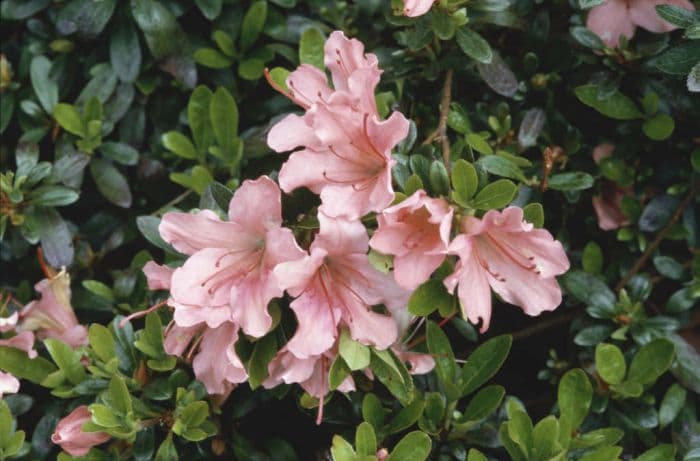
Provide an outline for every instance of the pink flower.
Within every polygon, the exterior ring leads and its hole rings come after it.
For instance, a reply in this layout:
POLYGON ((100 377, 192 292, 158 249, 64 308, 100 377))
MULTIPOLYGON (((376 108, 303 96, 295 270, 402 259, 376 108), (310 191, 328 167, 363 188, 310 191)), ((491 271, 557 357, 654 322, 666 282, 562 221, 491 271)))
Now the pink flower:
POLYGON ((229 321, 215 328, 206 328, 202 334, 198 352, 195 356, 193 362, 193 370, 198 380, 202 381, 210 394, 215 394, 227 396, 236 385, 246 381, 248 376, 242 363, 235 351, 234 346, 238 338, 238 327, 229 321))
POLYGON ((169 302, 175 309, 174 319, 179 326, 192 326, 203 322, 213 329, 228 321, 233 321, 240 325, 245 333, 258 338, 270 330, 272 320, 267 311, 269 301, 284 294, 271 271, 278 263, 302 257, 304 252, 299 249, 290 230, 282 227, 280 188, 269 178, 264 176, 254 181, 246 180, 235 193, 229 205, 229 221, 221 221, 213 211, 205 210, 196 214, 180 213, 165 213, 159 229, 162 237, 179 251, 190 256, 183 266, 175 270, 169 283, 166 269, 153 266, 145 268, 153 286, 164 287, 171 283, 171 298, 169 302))
POLYGON ((16 377, 11 374, 0 371, 0 400, 2 399, 4 394, 13 394, 19 392, 20 382, 16 377))
POLYGON ((370 246, 381 253, 394 255, 394 276, 399 285, 409 290, 414 290, 429 278, 445 259, 449 242, 453 211, 444 199, 429 198, 424 190, 419 190, 400 203, 384 210, 377 218, 379 227, 370 240, 370 246))
POLYGON ((404 15, 410 17, 415 17, 420 16, 428 12, 432 6, 435 0, 404 0, 404 15))
POLYGON ((164 265, 160 265, 152 261, 149 261, 144 265, 143 270, 145 276, 146 276, 148 288, 151 290, 169 290, 171 286, 171 281, 174 269, 164 265))
POLYGON ((287 193, 299 187, 306 187, 321 196, 324 213, 332 217, 358 218, 372 211, 380 211, 390 204, 394 196, 391 180, 391 168, 395 162, 391 156, 391 149, 408 134, 408 122, 401 113, 395 112, 385 121, 380 121, 373 92, 379 81, 381 72, 375 54, 365 54, 362 43, 354 39, 347 39, 342 32, 337 31, 332 33, 325 45, 325 62, 331 73, 334 89, 330 89, 323 72, 311 66, 303 65, 289 75, 286 83, 291 91, 284 93, 308 111, 304 116, 288 115, 271 129, 268 136, 268 143, 274 151, 285 152, 301 146, 305 149, 294 152, 283 166, 279 175, 280 187, 287 193))
POLYGON ((619 37, 622 35, 629 39, 633 37, 636 27, 641 27, 651 32, 662 33, 674 30, 675 26, 667 22, 656 13, 655 5, 672 4, 690 10, 695 10, 694 6, 689 0, 607 0, 606 2, 593 8, 588 15, 586 26, 599 36, 607 46, 613 48, 618 46, 619 37))
POLYGON ((91 416, 87 406, 83 405, 76 408, 67 416, 60 420, 54 432, 51 437, 52 442, 61 446, 61 448, 71 455, 77 457, 86 455, 93 446, 99 445, 111 439, 109 435, 103 432, 86 432, 82 431, 82 426, 87 422, 91 420, 91 416))
POLYGON ((22 350, 27 353, 29 358, 32 359, 37 356, 37 352, 33 349, 35 339, 34 334, 30 331, 23 331, 12 337, 8 339, 4 339, 0 340, 0 346, 4 346, 13 347, 22 350))
POLYGON ((38 339, 53 338, 60 340, 73 347, 77 347, 87 344, 87 330, 84 325, 79 324, 72 307, 71 302, 70 277, 66 271, 62 270, 61 272, 50 278, 42 280, 35 285, 35 289, 41 294, 41 299, 31 302, 24 307, 20 313, 20 323, 17 329, 35 331, 38 339))
POLYGON ((454 272, 444 280, 445 287, 453 293, 458 284, 458 293, 464 314, 474 324, 482 320, 481 332, 488 330, 491 314, 491 288, 507 302, 522 307, 525 313, 532 316, 555 309, 561 303, 561 291, 555 277, 568 271, 569 262, 561 243, 555 240, 547 230, 534 228, 523 220, 522 208, 510 206, 501 212, 494 210, 488 211, 482 219, 470 216, 462 220, 462 233, 450 243, 449 252, 459 256, 459 261, 454 272))
POLYGON ((389 277, 372 268, 367 257, 368 239, 364 226, 358 221, 350 221, 340 218, 330 218, 319 212, 320 231, 310 247, 310 254, 296 261, 285 262, 277 266, 274 271, 283 289, 296 298, 290 305, 297 317, 299 328, 286 346, 297 358, 307 358, 324 353, 333 346, 338 334, 338 327, 342 325, 348 326, 353 339, 383 349, 393 344, 397 337, 397 326, 391 316, 375 312, 370 307, 385 302, 389 308, 397 308, 396 304, 405 302, 406 296, 389 277))

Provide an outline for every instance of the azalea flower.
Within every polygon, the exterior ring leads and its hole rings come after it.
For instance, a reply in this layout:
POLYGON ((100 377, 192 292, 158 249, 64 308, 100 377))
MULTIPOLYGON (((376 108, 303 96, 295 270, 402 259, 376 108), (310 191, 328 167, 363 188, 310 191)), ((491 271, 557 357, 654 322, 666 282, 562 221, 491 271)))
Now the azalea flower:
POLYGON ((273 270, 282 288, 296 298, 290 305, 297 317, 298 329, 287 345, 288 350, 301 359, 321 354, 331 348, 337 338, 339 325, 347 326, 353 339, 384 350, 394 343, 397 337, 397 326, 391 316, 373 311, 371 306, 384 303, 390 308, 397 308, 401 303, 404 307, 407 296, 393 281, 390 277, 376 270, 370 265, 367 254, 368 246, 368 236, 362 223, 341 218, 330 218, 319 212, 320 230, 310 247, 310 253, 299 260, 281 263, 273 270))
POLYGON ((205 386, 210 394, 217 394, 226 397, 233 389, 235 385, 246 381, 248 377, 243 364, 234 349, 235 344, 238 339, 238 328, 233 322, 227 322, 215 328, 206 328, 202 334, 198 351, 192 363, 195 375, 205 386))
POLYGON ((658 5, 669 4, 690 10, 695 10, 694 6, 689 0, 607 0, 606 2, 593 8, 588 15, 586 26, 601 38, 607 46, 613 48, 618 46, 619 36, 624 36, 629 39, 633 37, 637 26, 655 33, 662 33, 672 31, 677 27, 661 18, 654 9, 658 5))
POLYGON ((41 299, 30 302, 22 309, 19 316, 18 330, 27 331, 35 331, 38 339, 53 338, 60 340, 73 347, 78 347, 87 344, 87 331, 86 327, 78 323, 71 302, 70 275, 64 270, 49 278, 42 280, 35 285, 35 289, 41 294, 41 299))
POLYGON ((420 16, 425 14, 429 11, 433 4, 435 0, 404 0, 404 15, 410 17, 415 17, 420 16))
POLYGON ((482 320, 481 333, 488 329, 491 316, 491 288, 507 302, 521 307, 526 314, 533 316, 555 309, 562 301, 561 290, 555 277, 567 271, 570 264, 562 245, 545 229, 537 229, 523 220, 522 208, 511 206, 502 211, 490 210, 480 219, 469 215, 462 222, 462 232, 450 244, 449 253, 460 256, 454 272, 444 280, 444 285, 452 294, 457 289, 464 314, 474 325, 482 320))
MULTIPOLYGON (((252 181, 246 180, 235 193, 229 204, 228 221, 222 221, 213 211, 205 210, 195 214, 171 212, 165 214, 159 228, 162 238, 179 251, 190 256, 182 267, 174 270, 171 281, 169 304, 175 308, 174 319, 179 326, 191 326, 204 322, 211 328, 216 328, 226 322, 233 321, 248 335, 259 337, 268 332, 273 322, 266 309, 269 302, 283 293, 271 271, 278 263, 302 257, 304 252, 298 247, 290 230, 282 227, 281 198, 278 186, 266 175, 252 181)), ((166 287, 168 271, 161 267, 147 266, 152 286, 166 287)))
POLYGON ((378 229, 373 235, 369 243, 371 247, 382 253, 394 255, 394 276, 399 285, 409 290, 414 290, 429 278, 445 259, 449 242, 453 211, 444 199, 429 198, 424 190, 419 190, 398 204, 386 209, 377 217, 378 229))
POLYGON ((300 187, 306 187, 321 197, 324 212, 329 216, 356 219, 372 211, 379 212, 392 202, 394 195, 391 183, 391 168, 395 163, 390 152, 408 133, 408 122, 400 112, 394 112, 387 120, 381 121, 377 111, 374 91, 381 74, 376 56, 364 53, 364 46, 357 40, 347 38, 340 30, 331 34, 324 47, 326 65, 330 70, 334 89, 330 88, 323 72, 309 65, 303 65, 289 75, 286 83, 290 91, 281 90, 307 111, 303 116, 290 114, 272 128, 268 135, 268 144, 274 151, 283 152, 300 147, 304 148, 293 153, 282 167, 279 176, 280 186, 286 193, 300 187))
POLYGON ((0 371, 0 400, 2 400, 4 394, 13 394, 18 392, 20 387, 20 383, 18 379, 12 374, 0 371))
POLYGON ((71 455, 77 457, 84 456, 89 452, 91 447, 102 444, 111 439, 111 436, 103 432, 84 432, 81 427, 86 423, 91 420, 91 416, 87 406, 83 405, 74 409, 70 414, 59 421, 54 432, 51 437, 52 442, 61 446, 62 449, 71 455))
MULTIPOLYGON (((599 227, 604 231, 613 230, 631 223, 622 211, 621 206, 624 197, 631 195, 632 191, 628 188, 621 188, 611 181, 604 180, 601 189, 601 194, 592 197, 592 204, 595 211, 599 227)), ((596 163, 600 163, 603 159, 611 156, 614 150, 615 146, 608 143, 604 143, 595 147, 592 154, 593 158, 596 163)))

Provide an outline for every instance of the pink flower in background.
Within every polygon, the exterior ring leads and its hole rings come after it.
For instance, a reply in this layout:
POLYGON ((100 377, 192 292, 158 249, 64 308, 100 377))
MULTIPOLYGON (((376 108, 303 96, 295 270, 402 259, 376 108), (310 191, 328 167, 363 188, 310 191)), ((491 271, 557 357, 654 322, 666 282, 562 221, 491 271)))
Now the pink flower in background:
POLYGON ((510 206, 501 212, 494 210, 488 211, 482 219, 470 216, 462 221, 462 233, 450 243, 449 252, 460 257, 454 272, 443 281, 450 293, 458 286, 458 295, 464 312, 469 321, 475 324, 482 320, 481 332, 488 330, 491 314, 491 288, 507 302, 521 307, 525 313, 532 316, 555 309, 561 302, 561 290, 555 278, 569 269, 569 262, 563 247, 547 230, 537 229, 523 220, 522 208, 510 206))
POLYGON ((658 5, 669 4, 690 10, 695 10, 694 6, 689 0, 607 0, 606 2, 593 8, 588 15, 586 26, 600 37, 607 46, 612 48, 617 47, 621 35, 629 39, 633 37, 637 25, 651 32, 660 33, 673 31, 676 27, 659 16, 654 8, 658 5))
POLYGON ((79 323, 72 308, 71 301, 70 276, 63 270, 51 278, 44 279, 36 284, 35 288, 41 295, 40 299, 31 302, 24 307, 20 313, 20 321, 18 325, 18 330, 35 331, 38 339, 53 338, 60 340, 73 347, 77 347, 87 344, 87 328, 79 323))
POLYGON ((84 432, 81 427, 87 422, 91 420, 91 416, 87 406, 83 405, 76 408, 67 416, 60 420, 54 432, 51 437, 52 442, 61 446, 61 448, 71 455, 77 457, 86 455, 90 450, 91 447, 104 443, 111 439, 109 435, 103 432, 84 432))
POLYGON ((429 11, 433 4, 435 0, 404 0, 404 15, 410 17, 415 17, 420 16, 425 14, 429 11))
MULTIPOLYGON (((633 194, 630 188, 621 188, 611 181, 603 180, 601 188, 601 194, 593 197, 591 201, 597 217, 599 227, 603 230, 613 230, 629 224, 629 220, 622 211, 621 204, 624 197, 633 194)), ((610 157, 613 153, 615 148, 614 144, 604 143, 595 147, 592 153, 594 161, 598 164, 604 159, 610 157)))
POLYGON ((381 253, 394 255, 394 276, 399 285, 409 290, 414 290, 429 278, 445 259, 449 242, 453 211, 444 199, 429 198, 424 190, 419 190, 400 203, 384 210, 377 218, 379 227, 370 240, 370 246, 381 253))
POLYGON ((376 56, 364 53, 364 46, 358 40, 346 38, 342 32, 337 31, 332 33, 325 45, 325 63, 331 72, 334 89, 329 88, 323 72, 308 65, 302 65, 288 77, 289 97, 307 110, 305 116, 289 115, 273 127, 268 134, 268 143, 274 151, 283 152, 299 147, 304 148, 291 154, 279 174, 280 186, 286 193, 303 186, 321 195, 324 213, 332 217, 358 218, 372 211, 379 212, 391 203, 394 196, 391 180, 391 168, 395 162, 391 156, 391 151, 408 133, 408 122, 401 113, 396 112, 382 122, 377 111, 374 91, 381 74, 376 56))
MULTIPOLYGON (((172 273, 170 303, 175 309, 175 321, 180 326, 192 326, 203 322, 213 329, 228 321, 233 321, 240 325, 245 333, 257 337, 263 336, 270 328, 272 320, 267 311, 267 304, 274 298, 283 295, 271 270, 279 263, 301 257, 304 253, 297 245, 290 230, 282 227, 280 188, 269 178, 264 176, 254 181, 246 180, 235 193, 229 205, 229 221, 222 221, 211 211, 205 210, 196 214, 182 213, 165 213, 159 229, 162 237, 179 251, 190 256, 183 266, 172 273)), ((166 286, 163 277, 167 278, 167 270, 150 266, 147 271, 154 286, 166 286)))
POLYGON ((20 387, 20 382, 16 377, 11 374, 0 371, 0 400, 2 399, 4 394, 13 394, 18 392, 20 387))
POLYGON ((397 326, 391 316, 374 312, 371 306, 386 303, 388 308, 397 308, 398 303, 405 303, 406 297, 396 295, 401 292, 391 278, 372 268, 367 257, 368 237, 362 222, 328 217, 319 212, 320 230, 310 248, 310 254, 296 261, 285 262, 277 266, 274 271, 283 289, 296 299, 290 304, 298 319, 297 331, 286 346, 297 358, 306 358, 324 353, 333 346, 338 334, 338 327, 342 325, 348 326, 353 339, 383 350, 393 344, 397 337, 397 326))

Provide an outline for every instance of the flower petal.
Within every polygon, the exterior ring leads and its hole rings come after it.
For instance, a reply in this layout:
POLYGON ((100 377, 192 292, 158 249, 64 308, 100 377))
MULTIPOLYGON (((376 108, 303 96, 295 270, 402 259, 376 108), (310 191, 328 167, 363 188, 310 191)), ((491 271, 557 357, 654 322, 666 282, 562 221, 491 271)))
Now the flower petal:
POLYGON ((170 212, 165 214, 159 226, 159 231, 162 238, 173 246, 179 252, 187 255, 191 255, 204 248, 225 248, 232 245, 234 237, 241 234, 241 228, 237 223, 223 222, 212 210, 204 210, 194 214, 178 212, 170 212))
MULTIPOLYGON (((606 45, 611 48, 617 48, 619 41, 621 35, 632 39, 635 30, 635 26, 631 18, 627 0, 607 0, 606 2, 593 8, 589 13, 587 19, 586 26, 603 40, 606 45)), ((633 0, 636 2, 642 0, 633 0)))

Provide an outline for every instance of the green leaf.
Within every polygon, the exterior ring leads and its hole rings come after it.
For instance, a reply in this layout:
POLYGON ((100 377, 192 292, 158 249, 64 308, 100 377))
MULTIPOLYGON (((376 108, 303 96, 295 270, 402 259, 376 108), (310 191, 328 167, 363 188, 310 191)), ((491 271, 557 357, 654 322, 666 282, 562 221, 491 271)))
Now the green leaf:
POLYGON ((526 179, 520 168, 513 162, 507 158, 496 155, 488 155, 486 156, 482 156, 476 163, 489 173, 517 180, 526 181, 526 179))
POLYGON ((525 221, 531 223, 534 227, 539 228, 543 227, 544 223, 544 210, 542 204, 538 203, 528 203, 523 209, 523 217, 525 221))
POLYGON ((64 373, 66 378, 73 384, 78 384, 87 378, 84 367, 80 361, 81 354, 77 351, 75 351, 68 345, 56 339, 45 339, 44 344, 52 358, 60 370, 64 373))
POLYGON ((462 395, 465 396, 473 392, 495 375, 505 361, 509 353, 512 343, 512 337, 509 335, 502 335, 487 340, 471 353, 461 371, 462 395))
POLYGON ((77 136, 84 137, 86 133, 86 128, 78 111, 73 105, 62 103, 58 103, 53 108, 53 115, 59 125, 65 130, 77 136))
POLYGON ((357 428, 355 438, 355 444, 358 456, 366 456, 375 455, 377 451, 377 439, 373 428, 371 424, 367 422, 362 422, 357 428))
POLYGON ((351 444, 344 439, 340 435, 335 435, 332 440, 331 453, 333 461, 356 461, 356 455, 351 444))
POLYGON ((352 372, 343 358, 337 355, 330 366, 328 379, 329 385, 330 390, 334 390, 338 388, 352 372))
POLYGON ((683 278, 685 270, 682 264, 681 264, 672 257, 664 256, 658 256, 653 259, 654 266, 660 274, 668 278, 675 280, 680 280, 683 278))
POLYGON ((39 356, 32 359, 29 358, 27 353, 22 350, 13 347, 5 346, 0 346, 0 369, 9 373, 20 379, 25 379, 37 384, 41 383, 49 375, 57 370, 53 363, 39 356))
POLYGON ((447 170, 442 161, 436 160, 431 163, 429 173, 429 177, 431 189, 435 194, 443 196, 448 194, 450 186, 450 184, 447 170))
POLYGON ((596 242, 590 241, 585 245, 582 255, 582 266, 584 271, 595 274, 601 273, 603 268, 603 253, 601 247, 596 242))
POLYGON ((403 438, 399 442, 392 451, 386 461, 425 461, 428 457, 432 447, 432 443, 430 437, 426 434, 420 431, 415 431, 408 434, 403 438))
POLYGON ((601 343, 596 346, 595 353, 595 362, 598 373, 603 380, 610 384, 619 384, 623 381, 626 374, 626 365, 624 356, 622 352, 617 346, 611 344, 601 343))
POLYGON ((370 366, 373 372, 379 381, 386 386, 389 391, 405 406, 412 401, 415 391, 413 381, 404 364, 399 360, 395 356, 390 350, 379 351, 372 349, 370 366))
POLYGON ((622 452, 622 448, 617 446, 611 447, 604 447, 587 454, 579 459, 579 461, 615 461, 619 460, 619 456, 622 452))
POLYGON ((205 152, 213 142, 214 136, 212 125, 210 118, 210 106, 213 95, 211 91, 205 85, 199 85, 192 93, 189 100, 187 110, 187 117, 193 137, 194 143, 200 152, 205 152))
POLYGON ((208 20, 212 21, 220 15, 223 1, 221 0, 195 0, 195 2, 202 13, 208 20))
POLYGON ((260 78, 264 74, 265 64, 263 60, 257 58, 243 59, 239 64, 238 71, 239 76, 244 79, 252 81, 260 78))
POLYGON ((608 446, 617 443, 624 435, 624 431, 618 428, 611 427, 598 429, 579 435, 571 441, 569 448, 573 450, 578 449, 582 449, 593 448, 601 446, 608 446))
POLYGON ((643 115, 632 100, 617 90, 609 94, 606 99, 599 99, 600 92, 598 86, 590 84, 576 87, 574 91, 578 99, 586 105, 593 108, 602 114, 614 119, 623 120, 630 120, 642 118, 643 115))
POLYGON ((104 197, 114 204, 123 208, 130 208, 132 201, 132 197, 127 180, 111 163, 101 159, 93 159, 90 163, 90 171, 97 188, 104 197))
POLYGON ((413 293, 408 302, 408 310, 411 314, 421 316, 426 316, 441 308, 448 309, 453 305, 454 299, 447 291, 441 281, 432 279, 419 286, 413 293))
POLYGON ((37 206, 48 207, 56 207, 69 205, 77 201, 79 197, 79 192, 71 188, 63 186, 50 185, 48 186, 43 186, 33 190, 30 194, 27 195, 27 201, 28 201, 37 206))
POLYGON ((673 460, 675 455, 676 449, 672 444, 660 444, 646 451, 641 455, 633 459, 633 461, 664 461, 673 460))
POLYGON ((116 411, 120 416, 128 416, 132 411, 132 400, 125 382, 124 379, 118 376, 114 376, 110 381, 108 389, 104 397, 105 402, 111 409, 116 411))
POLYGON ((461 27, 457 30, 455 38, 458 45, 465 54, 477 61, 488 64, 492 61, 493 55, 490 47, 487 41, 477 33, 469 28, 465 27, 461 27))
POLYGON ((418 175, 414 173, 409 176, 405 182, 404 187, 404 192, 408 197, 417 191, 423 189, 424 185, 421 179, 418 175))
POLYGON ((213 95, 210 106, 210 117, 215 137, 219 146, 226 150, 232 150, 236 142, 238 135, 238 129, 239 117, 238 108, 234 99, 228 91, 224 87, 219 87, 213 95))
POLYGON ((183 158, 190 159, 197 159, 197 152, 194 146, 188 137, 176 131, 170 131, 163 134, 161 138, 164 146, 173 153, 183 158))
POLYGON ((509 413, 510 418, 507 424, 507 430, 510 438, 520 449, 524 453, 526 458, 530 458, 531 448, 533 444, 533 426, 530 417, 522 410, 517 409, 509 413))
POLYGON ((108 328, 96 323, 90 324, 88 335, 90 345, 97 355, 103 362, 107 362, 111 359, 116 356, 115 341, 108 328))
POLYGON ((325 70, 324 61, 324 51, 325 39, 320 30, 314 27, 309 27, 302 35, 299 44, 299 59, 301 64, 309 64, 314 66, 321 70, 325 70))
POLYGON ((119 428, 122 424, 121 418, 114 414, 111 409, 101 404, 93 404, 88 407, 92 417, 92 422, 100 426, 107 428, 119 428))
POLYGON ((100 147, 100 152, 108 158, 123 165, 135 165, 138 163, 139 155, 138 151, 128 144, 119 142, 104 142, 100 147))
POLYGON ((168 433, 167 437, 161 444, 156 452, 155 461, 178 461, 179 459, 175 446, 172 440, 172 433, 168 433))
POLYGON ((547 460, 550 459, 559 453, 562 449, 558 442, 560 435, 560 429, 558 420, 553 415, 549 415, 537 423, 533 429, 533 459, 547 460))
POLYGON ((194 59, 198 64, 215 69, 225 69, 231 67, 233 63, 233 60, 214 48, 204 47, 196 50, 193 55, 194 59))
POLYGON ((468 454, 467 461, 488 461, 487 457, 475 448, 470 448, 468 454))
POLYGON ((95 280, 85 280, 82 282, 82 286, 92 293, 109 301, 114 303, 115 299, 113 292, 111 288, 105 284, 99 281, 95 280))
POLYGON ((380 429, 384 424, 384 420, 386 413, 382 406, 381 402, 377 396, 371 393, 365 394, 362 404, 362 413, 363 419, 372 425, 376 429, 380 429))
POLYGON ((245 52, 253 45, 262 31, 267 17, 267 0, 256 0, 250 7, 244 16, 241 28, 240 43, 241 50, 245 52))
POLYGON ((655 8, 658 15, 668 22, 682 28, 687 28, 693 25, 700 20, 698 13, 680 6, 669 4, 659 4, 655 6, 655 8))
POLYGON ((488 155, 493 154, 493 149, 483 137, 476 133, 468 133, 465 139, 468 145, 478 152, 488 155))
POLYGON ((548 187, 551 189, 565 191, 572 191, 588 189, 592 187, 595 181, 593 177, 587 173, 581 172, 569 172, 565 173, 560 173, 550 176, 548 183, 548 187))
POLYGON ((339 354, 352 371, 361 370, 369 366, 371 356, 369 347, 351 338, 351 337, 347 329, 343 329, 341 332, 339 342, 339 354))
POLYGON ((486 418, 498 409, 505 395, 505 390, 502 386, 496 385, 489 385, 480 390, 474 395, 465 409, 462 416, 461 421, 466 422, 476 423, 486 418))
POLYGON ((558 389, 558 403, 561 416, 560 420, 563 426, 572 432, 578 429, 583 422, 588 412, 593 396, 593 390, 590 382, 585 372, 580 369, 574 369, 569 371, 561 378, 558 389))
POLYGON ((659 411, 659 424, 661 428, 663 428, 674 421, 683 408, 686 401, 687 391, 676 382, 669 387, 662 400, 659 411))
POLYGON ((274 333, 270 333, 256 341, 248 364, 249 384, 252 389, 256 389, 264 380, 268 375, 268 366, 270 362, 275 355, 278 349, 277 340, 274 333))
POLYGON ((655 59, 655 64, 658 69, 668 74, 679 75, 687 75, 700 60, 700 49, 695 41, 687 41, 677 46, 666 51, 660 56, 655 59))
POLYGON ((420 398, 416 398, 408 405, 399 411, 387 424, 382 430, 382 434, 391 434, 400 432, 412 426, 419 419, 423 412, 425 407, 425 401, 420 398))
POLYGON ((457 367, 453 351, 448 338, 439 326, 434 321, 428 321, 426 325, 426 335, 428 350, 435 360, 435 369, 438 376, 443 385, 450 386, 454 383, 457 377, 457 367))
POLYGON ((110 62, 112 68, 121 81, 130 83, 135 81, 139 74, 142 59, 141 48, 139 42, 137 33, 131 21, 119 21, 112 33, 109 41, 110 49, 110 62))
POLYGON ((39 55, 33 58, 30 64, 30 77, 33 89, 37 96, 42 107, 47 114, 52 114, 58 101, 58 85, 50 77, 50 72, 53 64, 45 56, 39 55))
POLYGON ((628 380, 647 386, 653 384, 664 372, 668 370, 672 363, 675 355, 675 347, 672 342, 664 338, 657 338, 646 344, 640 348, 633 358, 629 369, 628 380))
POLYGON ((36 222, 45 259, 50 265, 56 267, 67 266, 72 263, 74 255, 74 250, 72 240, 72 235, 67 225, 58 212, 52 208, 42 208, 40 213, 35 214, 36 222))
POLYGON ((661 141, 670 137, 674 131, 675 125, 673 118, 666 114, 662 113, 657 113, 656 115, 646 120, 642 126, 643 131, 648 138, 655 141, 661 141))
POLYGON ((512 181, 505 179, 501 179, 487 185, 477 194, 472 203, 475 208, 482 210, 488 210, 496 208, 501 208, 507 205, 514 199, 517 192, 517 187, 512 181))
POLYGON ((596 50, 602 50, 605 46, 601 39, 593 32, 586 27, 582 26, 575 26, 570 28, 570 33, 575 40, 580 44, 585 47, 590 48, 596 50))
POLYGON ((232 38, 227 32, 221 30, 217 30, 213 32, 212 37, 221 51, 227 56, 232 57, 236 55, 235 43, 232 38))
POLYGON ((160 218, 153 216, 140 216, 136 218, 137 226, 142 235, 152 244, 172 254, 177 254, 173 248, 166 242, 161 237, 158 229, 161 221, 160 218))
POLYGON ((456 161, 452 169, 451 177, 454 190, 454 200, 464 206, 474 195, 478 187, 478 178, 476 170, 472 164, 464 160, 461 159, 456 161))

